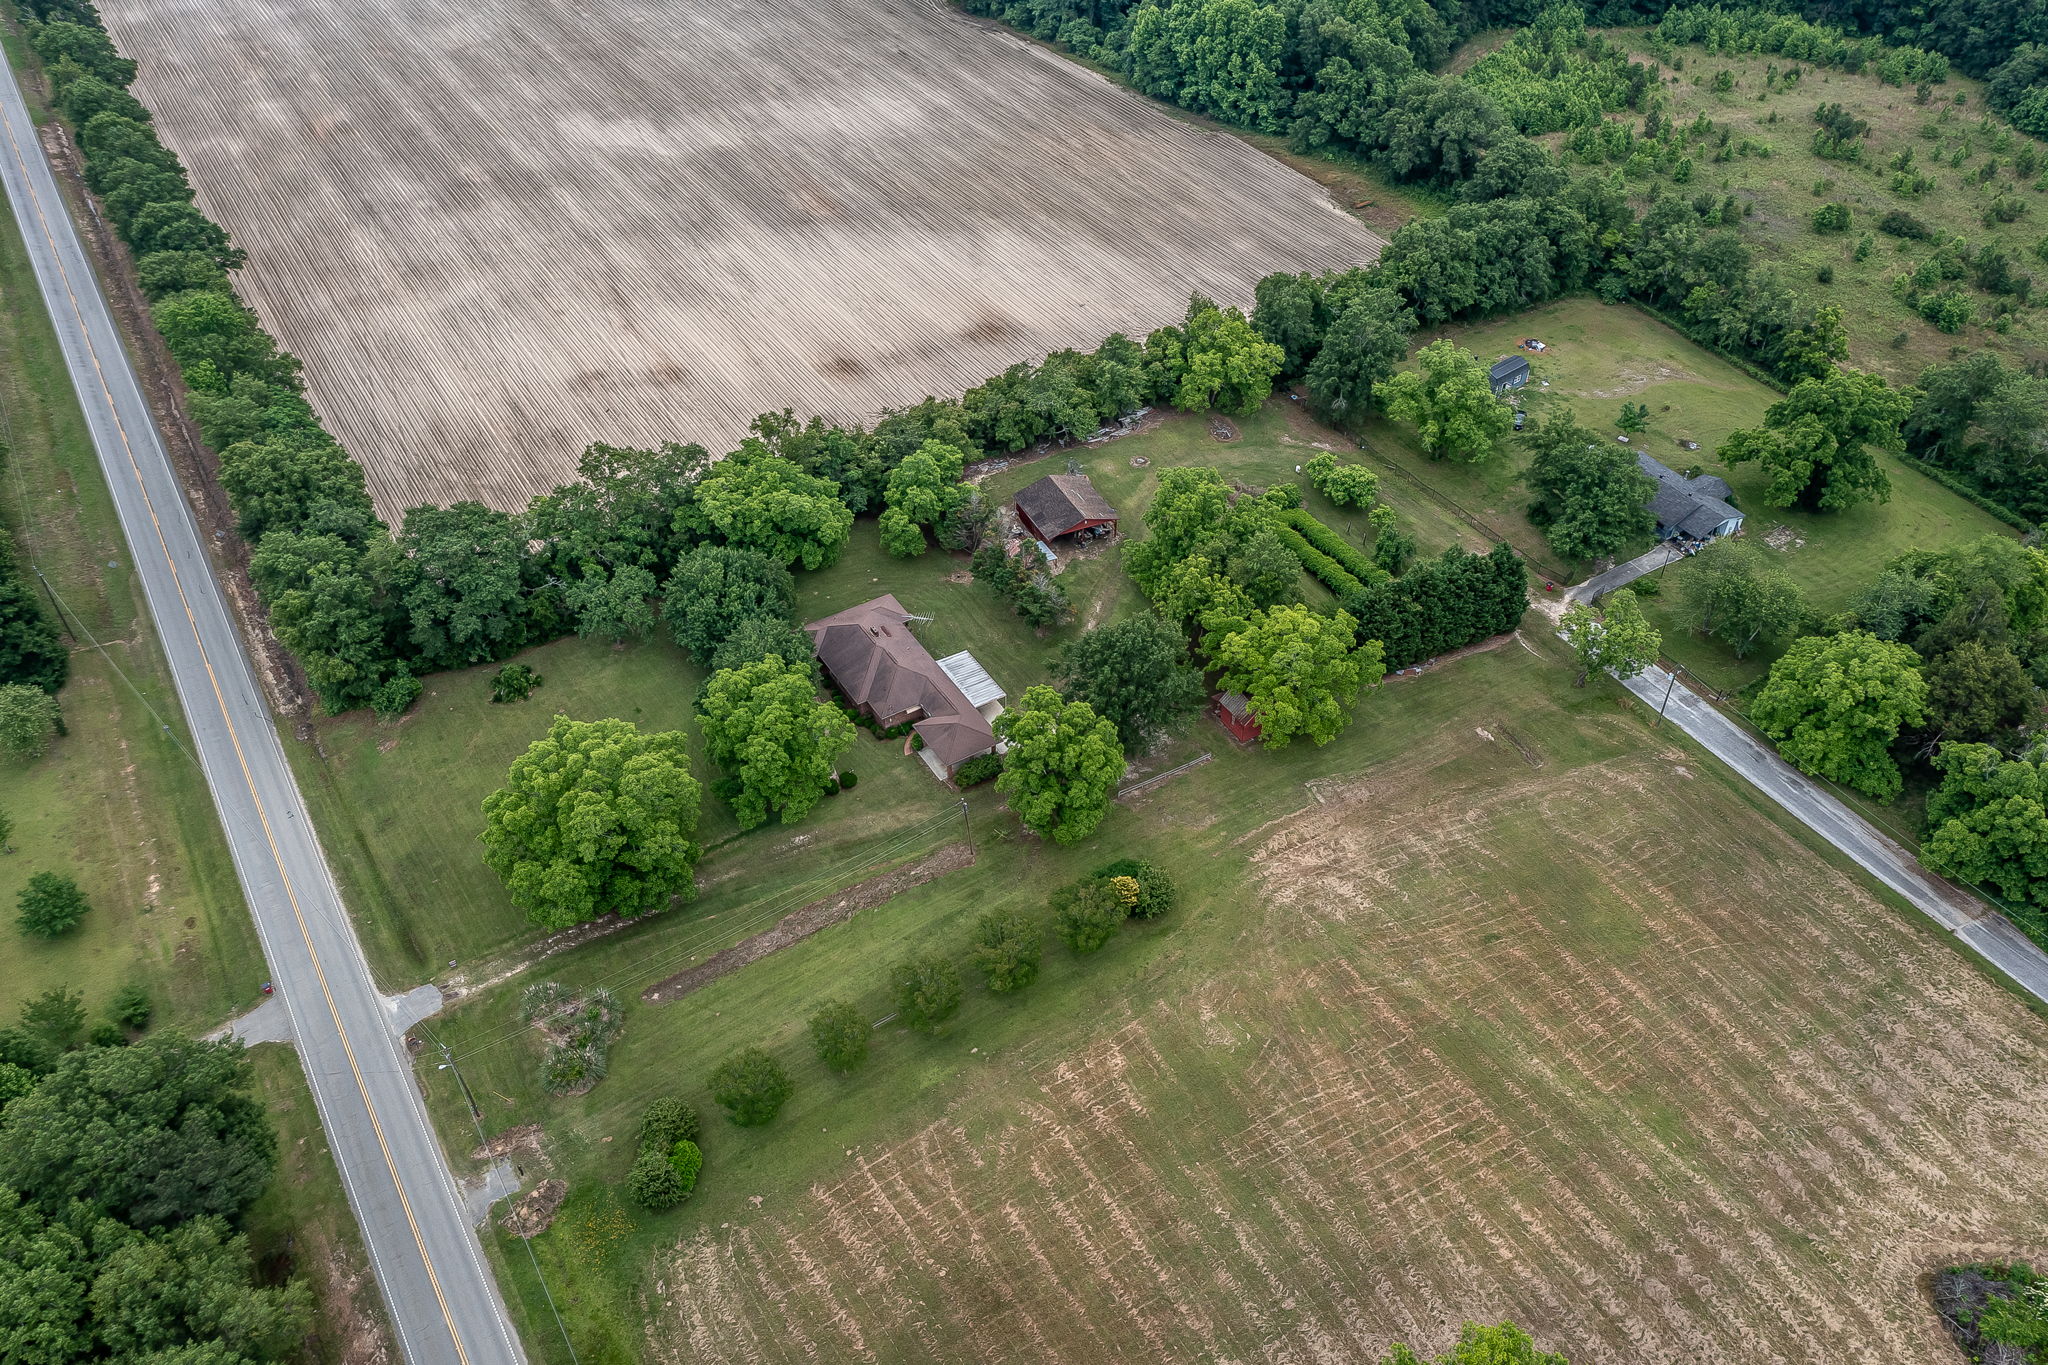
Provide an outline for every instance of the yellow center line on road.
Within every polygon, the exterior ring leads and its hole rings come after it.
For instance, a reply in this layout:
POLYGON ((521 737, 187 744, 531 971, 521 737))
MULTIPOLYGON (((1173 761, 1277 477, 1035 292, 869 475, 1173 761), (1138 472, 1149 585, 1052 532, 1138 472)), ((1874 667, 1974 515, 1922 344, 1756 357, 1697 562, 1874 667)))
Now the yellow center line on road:
POLYGON ((261 796, 256 788, 243 746, 149 492, 103 370, 80 304, 11 122, 5 127, 9 148, 74 315, 82 339, 166 563, 238 761, 242 775, 331 1016, 441 1312, 462 1365, 468 1365, 469 1358, 451 1312, 346 1029, 340 1015, 261 796))

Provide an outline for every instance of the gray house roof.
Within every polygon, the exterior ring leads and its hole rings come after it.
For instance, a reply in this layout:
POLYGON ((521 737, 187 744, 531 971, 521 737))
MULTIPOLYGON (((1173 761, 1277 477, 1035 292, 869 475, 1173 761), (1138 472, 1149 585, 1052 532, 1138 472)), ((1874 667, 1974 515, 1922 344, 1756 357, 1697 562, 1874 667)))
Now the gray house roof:
POLYGON ((1526 383, 1530 373, 1530 364, 1525 356, 1507 356, 1493 363, 1489 372, 1490 386, 1497 392, 1506 386, 1526 383))
POLYGON ((1706 474, 1687 479, 1646 453, 1638 451, 1637 456, 1639 467, 1657 482, 1657 489, 1648 505, 1659 524, 1660 535, 1681 534, 1696 540, 1711 539, 1731 519, 1739 525, 1744 515, 1729 502, 1731 491, 1729 485, 1718 477, 1706 474))

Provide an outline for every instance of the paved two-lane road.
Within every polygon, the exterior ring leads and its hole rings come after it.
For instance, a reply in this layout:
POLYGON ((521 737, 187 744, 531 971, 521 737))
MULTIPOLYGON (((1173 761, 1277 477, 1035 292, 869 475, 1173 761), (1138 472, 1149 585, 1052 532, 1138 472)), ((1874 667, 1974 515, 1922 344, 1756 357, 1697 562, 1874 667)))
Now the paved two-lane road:
POLYGON ((90 428, 268 963, 282 993, 320 1115, 408 1362, 414 1365, 511 1365, 523 1358, 429 1122, 390 1012, 382 1004, 307 815, 234 624, 110 313, 68 217, 11 69, 0 92, 0 173, 90 428))
POLYGON ((1822 787, 1799 772, 1703 698, 1675 682, 1667 670, 1657 665, 1622 684, 1653 709, 1663 707, 1667 719, 1902 897, 1914 905, 2043 1002, 2048 1004, 2048 956, 1987 904, 1928 872, 1911 853, 1870 825, 1822 787))

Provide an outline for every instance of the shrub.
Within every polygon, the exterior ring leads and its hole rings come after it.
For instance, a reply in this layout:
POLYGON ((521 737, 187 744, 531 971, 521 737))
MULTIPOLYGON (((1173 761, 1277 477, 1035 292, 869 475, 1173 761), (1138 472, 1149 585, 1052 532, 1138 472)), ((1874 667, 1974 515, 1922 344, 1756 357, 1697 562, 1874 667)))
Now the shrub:
POLYGON ((1838 202, 1829 202, 1817 208, 1812 215, 1812 226, 1815 233, 1828 234, 1846 232, 1851 227, 1852 213, 1848 205, 1838 202))
POLYGON ((1015 911, 990 910, 979 919, 973 936, 972 961, 984 975, 989 991, 1001 993, 1022 989, 1034 980, 1038 970, 1042 948, 1042 930, 1030 917, 1015 911))
POLYGON ((1310 459, 1304 467, 1313 487, 1339 507, 1366 507, 1376 501, 1379 487, 1379 476, 1360 464, 1339 464, 1331 453, 1325 452, 1310 459))
POLYGON ((829 1001, 811 1016, 808 1027, 819 1060, 831 1070, 849 1072, 861 1066, 867 1058, 872 1031, 870 1025, 853 1004, 842 1000, 829 1001))
POLYGON ((1137 900, 1129 906, 1129 913, 1139 918, 1156 919, 1171 910, 1177 899, 1177 891, 1170 879, 1156 865, 1144 860, 1125 858, 1109 864, 1093 873, 1096 879, 1130 878, 1137 883, 1140 892, 1137 900))
POLYGON ((0 751, 18 759, 37 759, 46 752, 52 736, 61 732, 61 716, 57 699, 40 688, 21 683, 10 683, 0 687, 0 751))
POLYGON ((1961 331, 1973 317, 1974 307, 1970 300, 1954 285, 1941 292, 1922 296, 1916 304, 1916 311, 1940 332, 1953 335, 1961 331))
POLYGON ((839 784, 842 790, 851 790, 857 785, 858 779, 856 772, 841 771, 837 776, 839 784))
POLYGON ((88 1033, 87 1040, 90 1045, 96 1047, 111 1047, 126 1046, 129 1041, 127 1032, 118 1024, 110 1020, 103 1020, 93 1025, 88 1033))
POLYGON ((962 992, 957 970, 949 960, 928 952, 900 962, 892 973, 891 984, 898 1015, 908 1026, 926 1032, 934 1031, 956 1012, 961 1002, 962 992))
POLYGON ((18 896, 18 925, 23 933, 45 939, 55 938, 76 928, 91 907, 78 885, 71 877, 49 872, 38 872, 30 877, 18 896))
POLYGON ((1345 571, 1365 584, 1385 581, 1387 575, 1370 561, 1362 552, 1304 509, 1282 514, 1282 523, 1296 532, 1314 548, 1337 562, 1345 571))
POLYGON ((1334 559, 1318 550, 1290 526, 1282 525, 1275 528, 1282 541, 1305 569, 1337 594, 1363 589, 1364 584, 1334 559))
POLYGON ((526 664, 508 664, 498 670, 492 677, 492 699, 493 704, 517 702, 525 699, 544 682, 543 677, 526 664))
POLYGON ((1914 216, 1901 210, 1892 210, 1883 215, 1878 222, 1878 230, 1892 236, 1912 240, 1929 240, 1933 235, 1932 230, 1923 222, 1914 216))
POLYGON ((649 1104, 643 1114, 640 1126, 638 1144, 640 1151, 666 1152, 680 1141, 696 1139, 700 1130, 700 1118, 695 1108, 678 1099, 666 1096, 649 1104))
POLYGON ((954 783, 963 789, 982 784, 1000 775, 1003 768, 1003 758, 993 752, 968 759, 956 768, 954 774, 954 783))
POLYGON ((685 1196, 693 1192, 703 1163, 701 1148, 693 1141, 688 1139, 679 1139, 671 1148, 667 1157, 668 1164, 680 1180, 685 1196))
POLYGON ((626 1179, 626 1193, 633 1202, 650 1211, 659 1212, 674 1208, 688 1196, 689 1190, 666 1154, 658 1151, 642 1151, 635 1160, 626 1179))
POLYGON ((148 1027, 153 1013, 153 1006, 147 994, 139 987, 131 984, 120 988, 109 1003, 107 1011, 108 1017, 121 1026, 138 1032, 148 1027))
POLYGON ((551 1094, 565 1096, 583 1093, 603 1079, 608 1069, 608 1061, 603 1048, 586 1044, 555 1043, 549 1046, 542 1059, 540 1077, 543 1088, 551 1094))
POLYGON ((1107 944, 1130 911, 1103 880, 1092 878, 1061 889, 1053 898, 1055 931, 1063 942, 1078 955, 1093 952, 1107 944))
POLYGON ((1299 486, 1291 482, 1281 482, 1273 485, 1266 490, 1264 498, 1278 508, 1286 510, 1302 507, 1303 497, 1299 486))
POLYGON ((784 1068, 758 1046, 737 1050, 718 1066, 709 1079, 709 1087, 715 1100, 727 1113, 730 1120, 738 1126, 761 1126, 771 1121, 793 1091, 793 1084, 784 1068))

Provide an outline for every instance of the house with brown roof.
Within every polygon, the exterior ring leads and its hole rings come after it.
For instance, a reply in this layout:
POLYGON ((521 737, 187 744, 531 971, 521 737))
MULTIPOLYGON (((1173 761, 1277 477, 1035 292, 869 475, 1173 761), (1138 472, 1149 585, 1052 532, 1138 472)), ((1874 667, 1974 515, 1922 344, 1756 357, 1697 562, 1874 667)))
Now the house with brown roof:
POLYGON ((936 661, 908 628, 914 618, 893 595, 887 594, 806 625, 819 661, 851 705, 886 729, 909 723, 924 743, 920 755, 937 776, 948 778, 960 763, 998 748, 991 720, 1002 711, 1003 691, 966 651, 936 661))
POLYGON ((1104 527, 1113 532, 1118 524, 1118 512, 1106 502, 1084 474, 1052 474, 1040 479, 1020 490, 1015 499, 1015 508, 1025 529, 1038 540, 1048 543, 1059 537, 1104 527))

